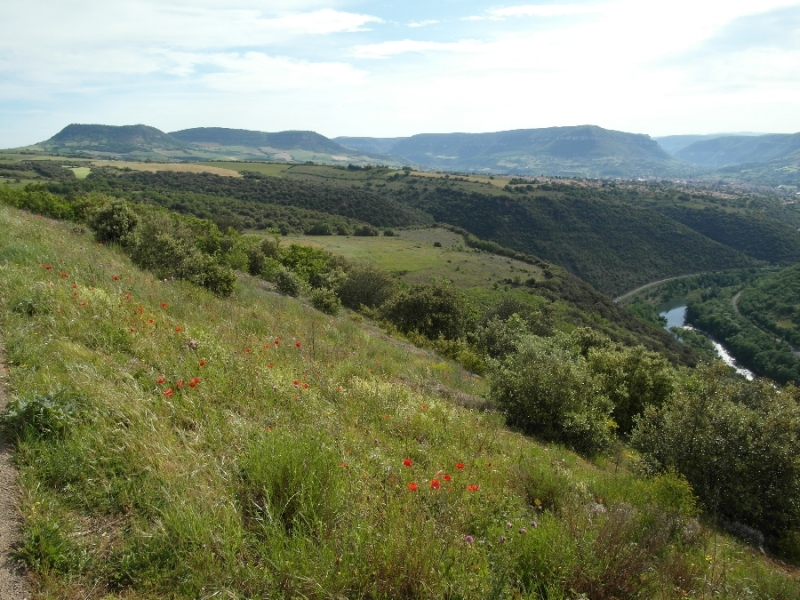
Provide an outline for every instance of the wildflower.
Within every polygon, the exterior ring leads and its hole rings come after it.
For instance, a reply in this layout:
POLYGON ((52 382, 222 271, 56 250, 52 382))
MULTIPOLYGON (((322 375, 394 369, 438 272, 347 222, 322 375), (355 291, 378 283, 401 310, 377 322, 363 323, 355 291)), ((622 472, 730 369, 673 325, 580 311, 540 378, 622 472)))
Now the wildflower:
POLYGON ((412 482, 408 483, 408 489, 413 492, 415 492, 418 490, 418 486, 415 482, 412 482))
POLYGON ((269 364, 266 366, 270 369, 274 368, 273 367, 273 364, 269 364))
POLYGON ((73 296, 77 296, 79 295, 78 292, 73 292, 73 296))
POLYGON ((278 386, 277 385, 273 385, 272 389, 274 390, 272 391, 276 391, 278 390, 278 386))
POLYGON ((344 389, 340 386, 338 386, 337 389, 338 392, 342 392, 343 390, 344 389))
POLYGON ((443 478, 444 478, 444 480, 448 482, 452 480, 452 479, 451 475, 447 474, 445 474, 443 478))
POLYGON ((191 380, 191 383, 198 384, 200 381, 200 379, 196 377, 191 380))
POLYGON ((251 349, 250 348, 246 348, 245 351, 245 353, 250 353, 251 351, 251 349))
POLYGON ((197 346, 197 342, 194 340, 190 340, 187 345, 191 348, 195 350, 197 346))
POLYGON ((176 326, 175 329, 176 332, 181 332, 182 330, 183 329, 179 326, 176 326))
POLYGON ((384 418, 386 419, 390 419, 391 417, 392 416, 388 414, 384 414, 384 418))
POLYGON ((432 479, 430 483, 430 485, 431 489, 435 489, 436 490, 440 489, 441 483, 438 479, 432 479))
POLYGON ((136 329, 135 331, 135 328, 130 328, 130 333, 135 333, 136 329))
POLYGON ((299 341, 298 340, 295 344, 296 347, 299 348, 301 347, 301 342, 299 341))
POLYGON ((527 532, 526 528, 522 527, 524 528, 520 528, 519 531, 520 534, 525 535, 527 532))
POLYGON ((535 506, 540 507, 542 504, 541 500, 537 498, 533 500, 535 501, 534 502, 535 506))
POLYGON ((199 361, 199 366, 201 367, 205 366, 207 362, 204 358, 199 361))
POLYGON ((511 527, 512 529, 513 525, 511 522, 507 522, 506 525, 506 527, 510 529, 511 527))
POLYGON ((403 460, 403 465, 407 467, 411 467, 413 463, 413 461, 409 458, 407 458, 403 460))
POLYGON ((166 308, 168 307, 168 303, 164 302, 162 302, 160 306, 162 307, 160 308, 166 308))
POLYGON ((305 381, 302 385, 303 389, 308 389, 308 383, 305 383, 305 381))
POLYGON ((464 463, 458 462, 460 463, 456 463, 456 465, 455 465, 457 469, 462 470, 464 467, 464 463))
POLYGON ((348 466, 346 462, 343 462, 339 465, 343 468, 347 468, 348 466))
POLYGON ((538 528, 538 524, 537 521, 533 520, 532 522, 531 520, 531 527, 535 529, 538 528))
POLYGON ((61 274, 60 272, 60 277, 63 278, 67 278, 70 276, 67 273, 63 272, 61 274))
POLYGON ((131 299, 131 295, 128 293, 129 294, 125 294, 124 298, 127 300, 130 300, 131 299))
POLYGON ((181 380, 180 379, 177 383, 177 387, 182 388, 184 386, 184 382, 181 380))
POLYGON ((74 289, 78 287, 79 286, 75 283, 73 283, 71 287, 74 289))
POLYGON ((53 266, 52 265, 48 265, 44 268, 46 268, 46 270, 52 270, 53 268, 53 266))
POLYGON ((474 540, 473 536, 469 535, 467 535, 464 537, 464 541, 469 544, 471 544, 475 541, 474 540))
POLYGON ((113 281, 118 281, 119 279, 120 278, 116 275, 115 275, 111 277, 113 281))
POLYGON ((293 381, 293 383, 295 386, 295 387, 299 386, 300 382, 301 381, 297 379, 293 381))
POLYGON ((166 379, 162 376, 158 378, 157 383, 159 384, 163 384, 165 380, 166 379))
POLYGON ((479 485, 477 484, 469 484, 471 485, 467 485, 466 489, 470 492, 475 492, 479 490, 479 485))
POLYGON ((149 320, 148 318, 148 323, 151 324, 155 323, 154 322, 154 319, 150 318, 149 320))
POLYGON ((502 536, 499 536, 499 543, 504 543, 506 541, 506 537, 504 535, 500 535, 502 536))
POLYGON ((423 403, 421 407, 423 411, 426 410, 427 410, 427 406, 428 405, 424 404, 423 403))
POLYGON ((162 393, 167 397, 172 397, 173 393, 173 389, 171 388, 170 388, 162 393))
POLYGON ((276 347, 280 345, 280 340, 276 339, 275 341, 274 339, 274 344, 276 347))
POLYGON ((86 306, 86 302, 85 301, 81 301, 83 302, 80 302, 80 306, 86 306))

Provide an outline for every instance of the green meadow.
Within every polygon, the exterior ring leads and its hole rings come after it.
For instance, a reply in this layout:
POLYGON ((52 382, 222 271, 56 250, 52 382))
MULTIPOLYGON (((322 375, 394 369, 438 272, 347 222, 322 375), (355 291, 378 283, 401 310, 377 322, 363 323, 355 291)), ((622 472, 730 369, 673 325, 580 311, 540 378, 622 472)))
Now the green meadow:
POLYGON ((390 236, 285 236, 285 244, 295 243, 320 248, 348 259, 373 262, 388 272, 395 274, 412 283, 425 283, 432 278, 447 278, 460 288, 491 287, 494 282, 517 278, 523 281, 529 278, 542 279, 541 268, 509 258, 474 250, 464 245, 462 236, 441 228, 397 230, 390 236))

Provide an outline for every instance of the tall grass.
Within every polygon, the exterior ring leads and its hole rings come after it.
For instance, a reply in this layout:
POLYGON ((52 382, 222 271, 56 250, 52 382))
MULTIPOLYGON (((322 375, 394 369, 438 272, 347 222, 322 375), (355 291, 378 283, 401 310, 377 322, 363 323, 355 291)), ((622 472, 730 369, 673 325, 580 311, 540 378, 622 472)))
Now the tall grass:
POLYGON ((625 456, 615 463, 590 463, 559 447, 541 445, 504 428, 501 415, 458 407, 449 397, 485 393, 485 384, 447 361, 387 338, 346 315, 329 317, 298 301, 265 293, 253 279, 243 278, 232 298, 223 300, 185 282, 160 281, 134 268, 120 251, 97 243, 74 226, 47 221, 10 208, 0 208, 0 320, 11 370, 12 406, 2 425, 14 441, 21 475, 24 539, 16 554, 28 564, 42 598, 640 598, 797 598, 800 585, 754 552, 698 522, 691 493, 676 475, 650 480, 634 477, 625 456))

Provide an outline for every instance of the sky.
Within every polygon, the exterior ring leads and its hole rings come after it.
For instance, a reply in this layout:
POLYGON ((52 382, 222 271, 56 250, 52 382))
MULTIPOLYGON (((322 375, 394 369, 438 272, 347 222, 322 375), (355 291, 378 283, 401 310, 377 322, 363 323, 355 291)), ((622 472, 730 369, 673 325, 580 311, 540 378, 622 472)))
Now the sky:
POLYGON ((396 137, 431 132, 477 132, 586 124, 655 136, 745 131, 787 133, 800 131, 800 0, 553 0, 538 2, 443 0, 390 2, 361 0, 27 0, 4 4, 0 21, 0 148, 18 147, 47 139, 70 123, 147 124, 168 132, 194 127, 213 126, 269 131, 313 130, 329 137, 344 136, 396 137))

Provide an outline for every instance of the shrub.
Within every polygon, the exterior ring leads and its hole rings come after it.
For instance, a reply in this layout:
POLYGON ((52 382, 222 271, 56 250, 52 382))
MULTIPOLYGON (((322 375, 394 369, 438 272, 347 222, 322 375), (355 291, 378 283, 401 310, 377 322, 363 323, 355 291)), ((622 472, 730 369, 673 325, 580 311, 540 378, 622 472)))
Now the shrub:
POLYGON ((416 285, 409 290, 400 291, 380 308, 381 316, 405 333, 415 331, 431 339, 442 337, 446 339, 456 339, 461 335, 466 325, 467 311, 466 304, 461 294, 450 285, 441 281, 425 285, 416 285))
POLYGON ((510 424, 545 439, 564 443, 585 454, 595 454, 608 448, 613 440, 613 427, 610 417, 613 406, 591 373, 585 359, 575 350, 568 336, 559 335, 550 339, 528 335, 518 343, 518 351, 509 355, 494 367, 491 379, 491 397, 504 412, 510 424))
POLYGON ((113 200, 108 203, 98 207, 89 213, 88 223, 94 231, 97 239, 104 242, 124 242, 137 226, 139 220, 137 216, 124 200, 113 200))
POLYGON ((337 293, 344 305, 353 309, 359 309, 362 305, 372 309, 381 305, 391 297, 395 290, 396 284, 389 274, 376 266, 367 263, 351 267, 347 272, 347 276, 336 288, 337 293))
POLYGON ((341 307, 341 301, 332 289, 326 288, 317 288, 312 291, 311 298, 312 305, 319 310, 327 314, 334 315, 338 314, 341 307))
POLYGON ((61 435, 70 423, 75 420, 78 411, 80 399, 62 391, 40 395, 36 395, 30 398, 18 397, 11 400, 8 405, 7 412, 2 418, 3 429, 15 437, 31 436, 38 437, 48 437, 61 435))
POLYGON ((282 294, 295 297, 300 294, 302 287, 302 282, 298 276, 290 270, 284 267, 280 267, 274 274, 274 282, 278 291, 282 294))
POLYGON ((378 236, 378 230, 370 225, 366 225, 357 226, 353 232, 354 236, 378 236))
POLYGON ((642 452, 653 469, 659 471, 674 468, 685 476, 708 511, 718 515, 728 522, 739 523, 759 529, 774 543, 800 528, 800 406, 790 393, 778 391, 766 381, 746 382, 733 378, 724 367, 704 367, 680 383, 671 402, 647 408, 633 430, 630 442, 642 452))
POLYGON ((64 198, 53 194, 37 186, 29 186, 22 190, 12 190, 5 188, 0 188, 0 202, 18 208, 54 218, 71 220, 76 218, 74 207, 64 198))
POLYGON ((385 229, 384 228, 383 234, 384 236, 389 237, 393 237, 395 234, 393 230, 389 228, 385 229))
POLYGON ((327 236, 332 235, 332 231, 330 225, 324 222, 318 222, 311 227, 307 230, 305 232, 306 235, 322 235, 327 236))

